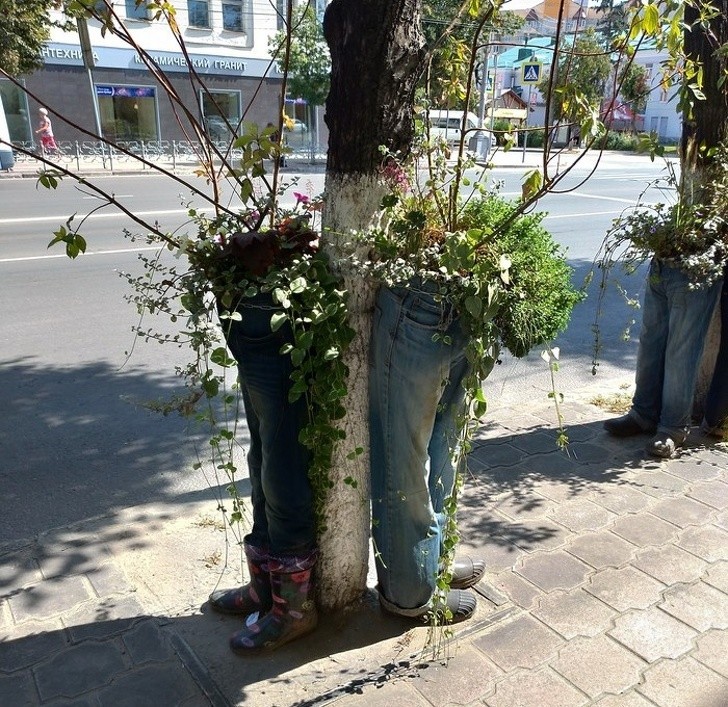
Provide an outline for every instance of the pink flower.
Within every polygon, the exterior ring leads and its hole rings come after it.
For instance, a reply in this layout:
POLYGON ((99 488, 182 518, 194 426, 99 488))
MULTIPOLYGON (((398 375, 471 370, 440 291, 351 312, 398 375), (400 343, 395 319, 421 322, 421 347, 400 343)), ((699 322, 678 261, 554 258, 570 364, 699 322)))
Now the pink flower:
POLYGON ((297 192, 293 192, 293 195, 296 199, 296 205, 301 204, 308 205, 310 201, 310 197, 308 195, 297 192))

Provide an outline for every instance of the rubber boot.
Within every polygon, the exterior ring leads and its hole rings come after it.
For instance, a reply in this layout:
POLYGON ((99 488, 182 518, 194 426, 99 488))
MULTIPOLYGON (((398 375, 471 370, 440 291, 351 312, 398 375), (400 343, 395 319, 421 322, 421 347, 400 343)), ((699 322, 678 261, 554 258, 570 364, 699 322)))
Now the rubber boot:
POLYGON ((214 591, 209 598, 210 607, 221 613, 247 616, 256 612, 266 613, 272 606, 270 579, 268 571, 268 554, 264 549, 245 543, 244 548, 250 579, 249 583, 243 586, 231 589, 214 591))
POLYGON ((270 558, 268 564, 273 603, 271 610, 264 614, 253 614, 249 616, 243 629, 233 634, 230 640, 230 646, 233 651, 240 654, 249 654, 264 650, 273 650, 284 644, 308 633, 317 626, 318 615, 314 599, 314 591, 312 576, 317 554, 315 550, 304 556, 292 557, 270 558))

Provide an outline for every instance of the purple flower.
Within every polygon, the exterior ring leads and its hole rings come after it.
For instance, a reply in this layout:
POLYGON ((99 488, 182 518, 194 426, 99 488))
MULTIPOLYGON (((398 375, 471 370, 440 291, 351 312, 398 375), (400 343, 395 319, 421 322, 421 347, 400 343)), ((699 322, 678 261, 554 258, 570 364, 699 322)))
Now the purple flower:
POLYGON ((296 199, 296 205, 303 204, 304 206, 310 204, 310 198, 308 195, 297 192, 293 192, 293 195, 296 199))

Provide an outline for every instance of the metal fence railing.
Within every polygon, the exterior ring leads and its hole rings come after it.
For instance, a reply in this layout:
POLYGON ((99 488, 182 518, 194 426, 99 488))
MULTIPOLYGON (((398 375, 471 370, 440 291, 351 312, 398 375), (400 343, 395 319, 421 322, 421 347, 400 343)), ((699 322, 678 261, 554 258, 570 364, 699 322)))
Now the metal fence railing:
MULTIPOLYGON (((143 163, 164 163, 174 169, 178 167, 193 166, 199 162, 203 151, 200 143, 188 141, 150 141, 135 140, 131 141, 121 141, 112 146, 99 141, 57 141, 58 149, 45 152, 51 161, 72 169, 80 170, 83 165, 101 163, 103 168, 113 170, 116 165, 138 163, 140 169, 150 168, 143 163)), ((296 163, 319 162, 326 159, 326 149, 317 145, 304 145, 293 148, 289 147, 290 152, 286 156, 286 160, 296 163)), ((35 156, 42 154, 40 145, 34 142, 16 142, 15 145, 28 152, 14 151, 15 161, 19 163, 35 160, 35 156)), ((233 148, 227 143, 214 143, 221 154, 227 154, 227 159, 233 163, 242 157, 242 150, 233 148)))

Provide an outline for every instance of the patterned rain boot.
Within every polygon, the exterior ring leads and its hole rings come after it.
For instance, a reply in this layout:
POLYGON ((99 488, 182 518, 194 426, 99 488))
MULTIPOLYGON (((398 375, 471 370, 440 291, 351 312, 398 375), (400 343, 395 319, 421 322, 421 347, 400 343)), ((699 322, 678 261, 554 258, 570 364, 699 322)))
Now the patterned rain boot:
POLYGON ((270 558, 268 563, 273 602, 271 610, 264 614, 252 614, 247 618, 245 627, 230 638, 230 646, 233 651, 240 654, 249 654, 262 650, 272 650, 311 631, 317 626, 318 616, 314 598, 312 575, 318 551, 313 550, 307 556, 293 557, 270 558))
POLYGON ((250 579, 249 583, 241 587, 225 590, 216 590, 209 596, 209 605, 216 611, 226 614, 242 615, 246 616, 255 612, 267 612, 272 606, 270 579, 268 571, 268 553, 261 548, 245 543, 244 547, 250 579))

